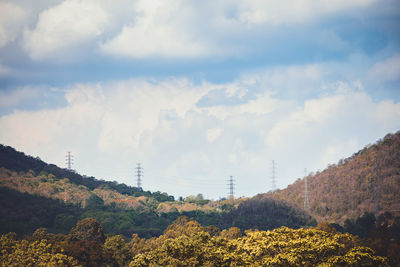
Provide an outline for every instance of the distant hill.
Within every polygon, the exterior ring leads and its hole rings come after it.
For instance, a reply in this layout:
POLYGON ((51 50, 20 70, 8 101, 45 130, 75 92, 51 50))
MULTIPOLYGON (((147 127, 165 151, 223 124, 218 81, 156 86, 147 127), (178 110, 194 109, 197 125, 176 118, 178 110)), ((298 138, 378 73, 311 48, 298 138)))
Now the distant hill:
MULTIPOLYGON (((309 211, 316 219, 342 223, 347 219, 354 219, 360 216, 365 212, 375 212, 378 208, 379 212, 390 211, 395 213, 400 211, 400 132, 393 134, 388 134, 383 140, 379 140, 376 144, 369 145, 349 158, 341 160, 335 165, 331 165, 323 171, 307 176, 308 184, 310 209, 309 211)), ((303 208, 304 200, 304 178, 298 180, 294 183, 286 188, 267 195, 276 199, 282 199, 300 208, 303 208)))
POLYGON ((115 182, 101 181, 91 177, 86 177, 69 170, 63 169, 27 155, 7 146, 0 145, 0 232, 8 232, 13 231, 19 234, 26 234, 39 227, 45 227, 54 232, 68 232, 73 225, 80 219, 89 217, 94 218, 100 222, 108 233, 122 234, 128 237, 135 233, 145 237, 157 236, 163 232, 167 226, 180 216, 185 215, 198 221, 203 225, 215 225, 223 229, 235 226, 243 230, 251 228, 263 230, 272 229, 282 226, 297 228, 316 224, 311 216, 300 209, 292 207, 285 202, 259 196, 250 199, 244 198, 229 200, 212 201, 204 199, 201 194, 186 197, 184 201, 174 201, 173 197, 165 193, 146 191, 115 182))
POLYGON ((85 187, 89 190, 94 190, 97 188, 105 188, 113 190, 120 194, 137 197, 142 196, 151 197, 155 199, 159 202, 169 201, 173 201, 174 197, 165 193, 157 192, 144 191, 140 188, 125 185, 120 183, 108 181, 99 180, 93 177, 81 175, 71 170, 61 168, 53 164, 48 164, 37 157, 33 157, 20 152, 9 146, 0 145, 0 167, 16 172, 28 173, 32 176, 46 175, 51 174, 51 177, 57 180, 67 178, 69 182, 78 186, 80 185, 85 187))

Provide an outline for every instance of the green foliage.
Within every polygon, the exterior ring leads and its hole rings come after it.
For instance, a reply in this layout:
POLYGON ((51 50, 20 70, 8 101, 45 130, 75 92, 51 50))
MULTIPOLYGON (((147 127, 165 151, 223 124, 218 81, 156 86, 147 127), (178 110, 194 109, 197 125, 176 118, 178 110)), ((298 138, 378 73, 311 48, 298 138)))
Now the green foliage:
POLYGON ((293 228, 298 228, 304 226, 312 226, 316 225, 316 221, 302 210, 295 208, 282 201, 276 200, 266 197, 263 194, 241 202, 237 209, 234 209, 229 212, 222 215, 221 224, 216 225, 222 228, 228 228, 232 226, 238 227, 243 231, 247 229, 258 229, 263 230, 274 229, 284 225, 293 228))
POLYGON ((59 231, 64 233, 69 231, 76 223, 77 221, 75 216, 71 214, 60 213, 55 217, 53 227, 59 231))
POLYGON ((104 200, 95 194, 91 194, 89 198, 86 201, 86 208, 92 210, 96 210, 101 209, 99 210, 103 209, 104 205, 104 200))
POLYGON ((192 203, 200 205, 204 205, 210 202, 210 200, 204 199, 203 195, 201 194, 197 194, 196 196, 192 195, 188 196, 184 199, 185 202, 192 203))
MULTIPOLYGON (((25 193, 21 193, 17 191, 4 187, 0 187, 0 233, 15 232, 20 235, 31 233, 37 228, 42 227, 52 228, 56 219, 59 214, 64 214, 64 216, 72 216, 74 219, 80 211, 80 209, 72 205, 65 204, 60 201, 37 196, 30 195, 25 193)), ((57 228, 58 231, 63 232, 67 232, 70 228, 66 229, 63 225, 62 228, 57 228)), ((59 219, 56 227, 61 226, 59 219)))
POLYGON ((226 203, 222 205, 221 208, 222 211, 232 211, 234 209, 234 205, 232 204, 226 203))

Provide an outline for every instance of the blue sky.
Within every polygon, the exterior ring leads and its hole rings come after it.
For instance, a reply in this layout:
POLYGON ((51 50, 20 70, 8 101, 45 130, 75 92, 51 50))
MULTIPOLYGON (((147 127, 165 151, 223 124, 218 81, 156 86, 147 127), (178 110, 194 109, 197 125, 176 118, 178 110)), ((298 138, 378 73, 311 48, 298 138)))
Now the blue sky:
POLYGON ((117 1, 93 0, 0 1, 0 142, 63 167, 66 152, 71 151, 75 158, 74 168, 80 173, 135 185, 134 166, 140 161, 145 169, 143 189, 165 191, 178 197, 201 193, 210 198, 216 199, 228 195, 227 180, 231 174, 236 180, 235 196, 251 196, 271 189, 271 160, 277 163, 277 186, 282 189, 304 175, 304 168, 314 172, 351 155, 366 145, 400 129, 400 2, 393 0, 327 0, 269 1, 253 0, 243 1, 123 0, 117 1))

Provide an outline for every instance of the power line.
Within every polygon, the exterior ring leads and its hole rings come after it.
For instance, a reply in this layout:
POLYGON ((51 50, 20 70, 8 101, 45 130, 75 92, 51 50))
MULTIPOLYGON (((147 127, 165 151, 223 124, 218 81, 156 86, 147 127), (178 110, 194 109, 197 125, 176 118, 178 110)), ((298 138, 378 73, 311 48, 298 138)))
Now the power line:
POLYGON ((72 156, 71 152, 68 151, 66 155, 66 165, 68 170, 72 170, 73 160, 73 154, 72 156))
POLYGON ((143 175, 143 168, 142 168, 140 163, 137 163, 137 167, 134 169, 136 169, 137 185, 138 188, 142 188, 141 184, 143 175))
POLYGON ((229 178, 228 183, 229 190, 228 199, 233 200, 234 198, 234 181, 233 176, 230 176, 230 180, 229 178))
POLYGON ((305 210, 309 210, 309 194, 308 190, 307 173, 307 169, 304 169, 305 174, 304 183, 305 187, 304 188, 305 191, 304 196, 304 208, 305 210))

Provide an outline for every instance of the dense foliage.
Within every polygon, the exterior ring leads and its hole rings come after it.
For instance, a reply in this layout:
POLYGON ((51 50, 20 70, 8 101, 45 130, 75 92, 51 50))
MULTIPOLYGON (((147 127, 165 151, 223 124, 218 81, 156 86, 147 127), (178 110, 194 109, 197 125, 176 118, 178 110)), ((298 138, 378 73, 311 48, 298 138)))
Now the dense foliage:
POLYGON ((164 201, 170 196, 159 192, 153 193, 149 196, 136 196, 122 193, 110 187, 110 183, 95 180, 80 176, 67 170, 58 168, 56 174, 44 171, 49 165, 40 160, 25 155, 9 147, 0 146, 0 153, 0 174, 1 220, 0 233, 6 233, 11 231, 20 234, 27 234, 39 227, 47 227, 51 232, 60 233, 67 233, 78 220, 89 217, 96 218, 103 226, 106 233, 121 234, 129 238, 134 232, 143 237, 160 236, 166 228, 170 224, 180 216, 185 215, 198 221, 204 226, 215 225, 222 229, 233 227, 238 227, 242 232, 247 229, 254 228, 262 230, 272 229, 282 226, 297 228, 304 226, 315 225, 315 221, 308 215, 299 209, 293 208, 281 201, 260 197, 249 199, 244 198, 233 200, 210 201, 205 199, 201 194, 186 197, 180 201, 164 201), (15 168, 11 170, 4 167, 15 168), (62 177, 56 175, 67 175, 62 177))
POLYGON ((55 228, 60 232, 65 232, 70 230, 72 226, 74 226, 81 211, 80 209, 72 205, 65 204, 60 201, 32 195, 26 193, 22 193, 5 187, 0 187, 0 233, 15 232, 21 235, 31 233, 36 229, 40 227, 55 228))
POLYGON ((302 210, 289 205, 283 201, 275 200, 264 195, 258 195, 239 204, 238 208, 234 209, 222 215, 222 224, 215 224, 221 228, 238 227, 243 231, 247 229, 251 229, 268 230, 277 228, 282 226, 286 226, 292 228, 298 228, 304 226, 312 226, 316 225, 316 221, 309 215, 302 210))
POLYGON ((251 199, 243 201, 238 207, 225 212, 193 210, 180 212, 176 211, 161 213, 122 209, 111 206, 106 206, 99 197, 91 197, 86 208, 82 208, 59 201, 16 191, 8 188, 0 187, 0 233, 15 232, 21 235, 31 233, 38 227, 47 227, 51 232, 66 233, 75 225, 78 220, 89 217, 94 218, 102 224, 106 233, 121 234, 129 238, 134 232, 143 237, 159 236, 175 220, 180 216, 185 215, 198 221, 204 226, 215 225, 222 229, 229 228, 235 226, 243 230, 256 228, 262 230, 272 229, 282 226, 287 226, 293 228, 315 224, 311 217, 302 212, 282 203, 269 199, 251 199))
POLYGON ((11 233, 0 238, 0 265, 3 266, 81 266, 76 259, 71 256, 65 255, 61 246, 53 244, 44 239, 33 241, 22 240, 20 241, 11 233))
POLYGON ((242 236, 238 228, 231 228, 227 230, 221 231, 216 227, 203 227, 198 223, 185 217, 180 217, 165 230, 164 234, 156 238, 144 239, 134 234, 129 242, 121 235, 111 235, 104 239, 101 226, 94 219, 87 219, 80 221, 68 235, 58 235, 50 234, 44 229, 39 229, 31 236, 27 237, 23 240, 17 240, 12 233, 2 236, 0 240, 0 265, 12 265, 75 266, 81 265, 86 266, 387 266, 387 261, 384 257, 376 256, 372 249, 359 245, 357 239, 349 234, 343 234, 315 229, 300 229, 296 230, 284 227, 269 231, 249 230, 242 236))
MULTIPOLYGON (((308 181, 310 212, 313 216, 320 220, 326 220, 343 223, 347 219, 354 219, 367 212, 400 210, 400 131, 395 134, 389 134, 382 140, 373 145, 369 145, 349 158, 342 160, 336 165, 332 165, 323 171, 312 174, 307 177, 308 181)), ((270 196, 279 199, 283 199, 291 204, 299 207, 303 207, 304 197, 304 179, 300 180, 289 186, 285 189, 276 191, 270 196)))
MULTIPOLYGON (((353 220, 347 219, 342 227, 335 223, 328 225, 342 232, 346 232, 360 237, 363 244, 374 249, 378 255, 387 256, 391 265, 396 266, 400 266, 400 216, 395 216, 389 212, 381 213, 377 218, 371 213, 366 213, 360 217, 353 220)), ((322 223, 318 224, 320 228, 322 223)))

